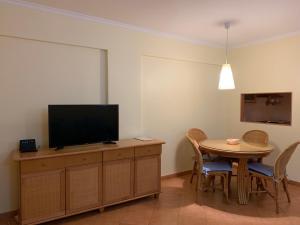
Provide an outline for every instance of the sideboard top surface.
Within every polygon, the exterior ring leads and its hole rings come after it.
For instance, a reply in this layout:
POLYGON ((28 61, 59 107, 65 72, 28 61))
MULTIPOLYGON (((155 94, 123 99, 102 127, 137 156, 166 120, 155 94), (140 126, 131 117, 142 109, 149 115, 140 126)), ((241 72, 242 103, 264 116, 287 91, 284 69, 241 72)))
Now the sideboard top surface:
POLYGON ((156 139, 148 141, 143 141, 135 139, 126 139, 124 140, 120 140, 119 142, 118 140, 116 144, 101 144, 103 143, 96 144, 92 144, 73 146, 69 146, 64 148, 60 150, 55 150, 55 148, 44 148, 40 149, 36 152, 21 153, 17 150, 15 150, 13 155, 13 159, 17 161, 21 161, 28 160, 45 158, 54 157, 64 156, 69 155, 74 155, 87 153, 114 150, 132 147, 140 147, 144 146, 153 145, 165 144, 165 142, 161 140, 156 139))

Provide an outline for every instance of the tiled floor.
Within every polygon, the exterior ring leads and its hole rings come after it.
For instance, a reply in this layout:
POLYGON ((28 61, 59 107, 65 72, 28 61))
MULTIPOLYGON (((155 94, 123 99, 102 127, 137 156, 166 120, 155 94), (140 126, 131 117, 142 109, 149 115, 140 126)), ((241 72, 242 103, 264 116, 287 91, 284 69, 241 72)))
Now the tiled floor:
POLYGON ((300 225, 300 186, 289 185, 292 198, 292 203, 288 205, 285 194, 281 191, 280 202, 280 214, 276 216, 274 208, 274 201, 266 194, 253 195, 248 205, 238 205, 235 186, 235 178, 233 178, 231 194, 229 203, 227 203, 223 197, 222 191, 217 189, 215 193, 209 192, 200 193, 196 198, 195 186, 189 183, 189 176, 180 177, 167 179, 162 181, 162 192, 159 199, 147 198, 107 208, 103 213, 95 211, 48 223, 47 225, 63 224, 68 225, 197 225, 261 225, 300 225))

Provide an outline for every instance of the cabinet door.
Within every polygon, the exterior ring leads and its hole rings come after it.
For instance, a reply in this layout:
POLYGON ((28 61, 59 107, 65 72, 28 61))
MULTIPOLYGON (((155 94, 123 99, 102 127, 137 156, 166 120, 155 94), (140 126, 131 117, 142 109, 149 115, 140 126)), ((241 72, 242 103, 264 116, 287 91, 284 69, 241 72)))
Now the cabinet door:
POLYGON ((115 202, 119 202, 133 197, 133 184, 134 170, 133 172, 134 163, 133 159, 120 159, 122 160, 107 161, 103 163, 103 204, 105 205, 110 204, 115 202))
POLYGON ((52 171, 36 173, 30 173, 21 175, 21 216, 22 224, 37 222, 43 220, 59 217, 65 215, 65 171, 66 170, 62 169, 52 171))
POLYGON ((154 156, 139 157, 135 159, 135 197, 139 196, 148 195, 146 194, 156 193, 160 192, 160 180, 161 176, 160 167, 160 155, 152 155, 154 156))
POLYGON ((94 165, 89 165, 70 167, 66 169, 66 208, 67 214, 72 213, 79 211, 97 207, 100 205, 100 193, 99 184, 101 177, 101 166, 98 164, 92 164, 94 165))

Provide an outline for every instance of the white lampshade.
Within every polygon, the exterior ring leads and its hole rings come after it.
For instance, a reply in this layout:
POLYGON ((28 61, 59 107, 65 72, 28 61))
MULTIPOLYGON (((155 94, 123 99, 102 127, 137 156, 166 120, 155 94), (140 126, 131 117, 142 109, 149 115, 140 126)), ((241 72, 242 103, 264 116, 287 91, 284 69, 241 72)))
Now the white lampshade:
POLYGON ((235 89, 235 85, 231 68, 230 64, 223 64, 222 67, 220 74, 219 80, 219 84, 218 89, 224 90, 227 89, 235 89))

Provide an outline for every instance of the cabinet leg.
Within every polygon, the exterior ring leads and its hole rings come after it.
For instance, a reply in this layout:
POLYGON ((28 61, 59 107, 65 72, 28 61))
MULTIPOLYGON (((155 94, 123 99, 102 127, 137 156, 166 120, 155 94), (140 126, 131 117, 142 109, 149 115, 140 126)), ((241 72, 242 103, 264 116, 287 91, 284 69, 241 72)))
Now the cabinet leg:
MULTIPOLYGON (((19 221, 19 214, 18 214, 14 216, 14 220, 16 223, 17 224, 21 224, 21 221, 19 221)), ((9 222, 9 224, 10 224, 10 223, 9 222)))
POLYGON ((154 194, 154 198, 158 199, 160 194, 158 193, 156 194, 154 194))
POLYGON ((104 212, 104 208, 100 208, 99 211, 101 213, 103 213, 104 212))

